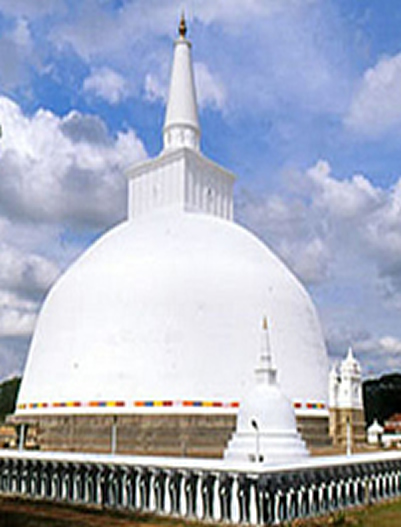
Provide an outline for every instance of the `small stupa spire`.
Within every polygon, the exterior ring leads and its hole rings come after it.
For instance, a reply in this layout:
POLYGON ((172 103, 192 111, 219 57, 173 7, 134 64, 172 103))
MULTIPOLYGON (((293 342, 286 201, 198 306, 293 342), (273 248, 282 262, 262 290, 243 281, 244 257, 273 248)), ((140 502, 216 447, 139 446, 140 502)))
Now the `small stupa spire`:
POLYGON ((267 317, 265 316, 262 323, 262 333, 261 350, 257 367, 255 369, 256 378, 259 383, 267 383, 271 385, 276 384, 277 380, 277 370, 273 364, 269 335, 269 330, 267 317))
POLYGON ((191 45, 190 41, 186 39, 187 27, 184 14, 182 14, 178 30, 179 36, 175 43, 174 54, 164 127, 163 131, 164 149, 167 150, 180 148, 184 147, 199 150, 200 138, 200 130, 194 78, 191 53, 191 45))

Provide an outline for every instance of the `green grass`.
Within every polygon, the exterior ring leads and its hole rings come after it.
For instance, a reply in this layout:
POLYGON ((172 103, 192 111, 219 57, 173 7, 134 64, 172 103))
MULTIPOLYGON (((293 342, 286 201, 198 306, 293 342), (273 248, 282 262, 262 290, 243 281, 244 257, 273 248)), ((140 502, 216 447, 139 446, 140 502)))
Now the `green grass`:
POLYGON ((355 519, 360 523, 356 525, 359 525, 368 527, 372 526, 389 527, 401 527, 401 500, 398 500, 391 503, 382 504, 371 507, 364 508, 364 509, 355 513, 355 519))
MULTIPOLYGON (((90 508, 81 506, 75 507, 64 504, 47 503, 37 500, 32 501, 18 498, 0 497, 0 527, 109 527, 200 527, 206 525, 199 522, 186 522, 180 519, 165 518, 158 518, 150 514, 105 511, 98 508, 90 508)), ((302 520, 296 520, 286 527, 326 527, 330 526, 359 527, 401 527, 401 499, 347 511, 340 511, 325 517, 302 520)), ((212 524, 206 524, 212 527, 212 524)))
POLYGON ((316 518, 308 520, 297 520, 288 525, 294 527, 320 527, 331 526, 335 527, 339 526, 352 527, 401 527, 401 499, 363 507, 356 509, 337 512, 323 518, 316 518))

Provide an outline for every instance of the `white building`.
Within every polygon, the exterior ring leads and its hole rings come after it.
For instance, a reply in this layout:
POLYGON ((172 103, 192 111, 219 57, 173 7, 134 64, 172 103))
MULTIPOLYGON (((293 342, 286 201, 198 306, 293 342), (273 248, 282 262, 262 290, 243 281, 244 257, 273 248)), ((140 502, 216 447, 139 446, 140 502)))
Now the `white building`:
POLYGON ((382 441, 382 437, 384 432, 384 427, 380 425, 376 418, 371 425, 367 428, 367 440, 369 444, 380 445, 381 445, 382 441))
POLYGON ((256 237, 233 221, 233 175, 202 155, 200 148, 200 130, 192 69, 191 46, 182 20, 179 37, 176 41, 164 130, 164 148, 158 157, 128 169, 128 219, 105 234, 76 261, 51 289, 40 312, 26 365, 17 405, 16 422, 40 423, 42 448, 107 448, 110 423, 117 422, 121 449, 139 452, 173 452, 211 455, 222 451, 234 426, 240 400, 250 388, 259 341, 259 320, 266 313, 274 326, 271 339, 283 391, 294 406, 304 437, 309 441, 324 442, 328 426, 327 389, 327 355, 316 310, 306 290, 277 256, 256 237), (210 447, 211 429, 218 444, 210 447), (199 437, 204 443, 194 446, 199 437))
POLYGON ((360 364, 354 357, 352 348, 350 346, 346 357, 341 363, 339 372, 335 364, 331 369, 329 377, 329 407, 363 409, 362 390, 362 380, 360 364))
POLYGON ((365 426, 362 393, 362 380, 360 364, 354 356, 352 348, 350 346, 346 358, 341 362, 340 369, 334 364, 329 375, 329 396, 330 418, 330 431, 334 444, 344 445, 346 441, 347 420, 349 422, 352 432, 352 439, 354 443, 360 443, 365 441, 365 426))

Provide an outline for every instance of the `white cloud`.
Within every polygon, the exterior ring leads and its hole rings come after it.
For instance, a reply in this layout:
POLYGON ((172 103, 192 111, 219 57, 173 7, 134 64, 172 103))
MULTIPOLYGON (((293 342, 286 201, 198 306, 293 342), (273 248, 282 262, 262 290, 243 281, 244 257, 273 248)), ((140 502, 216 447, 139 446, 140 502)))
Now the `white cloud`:
POLYGON ((300 240, 299 242, 286 247, 285 243, 282 244, 282 252, 285 259, 292 259, 294 264, 294 269, 297 275, 301 276, 304 282, 310 284, 316 284, 327 279, 330 260, 332 256, 329 249, 326 245, 324 240, 320 237, 316 237, 311 240, 300 240), (296 253, 296 259, 294 257, 296 253))
POLYGON ((124 217, 126 208, 125 181, 123 171, 130 163, 146 156, 145 149, 132 130, 111 135, 101 118, 73 111, 61 118, 47 110, 40 109, 32 115, 25 114, 17 104, 5 97, 0 97, 0 120, 3 131, 0 154, 0 353, 1 360, 0 371, 3 376, 20 370, 41 302, 46 292, 62 270, 82 249, 94 233, 124 217), (79 232, 88 234, 81 238, 79 232))
POLYGON ((57 265, 52 261, 42 256, 19 250, 15 247, 2 243, 0 249, 0 338, 13 338, 30 337, 33 330, 36 319, 39 304, 43 299, 45 293, 58 276, 60 271, 57 265))
MULTIPOLYGON (((220 109, 230 101, 230 108, 240 108, 257 112, 261 110, 276 112, 279 103, 285 101, 289 106, 300 105, 309 112, 336 114, 343 113, 350 87, 343 70, 347 55, 324 33, 334 17, 326 17, 320 0, 280 0, 226 1, 206 0, 202 3, 190 1, 186 8, 190 39, 195 40, 198 35, 210 34, 210 38, 203 37, 202 46, 194 47, 194 60, 199 63, 199 98, 202 104, 220 109), (202 30, 194 34, 190 31, 198 25, 202 30)), ((165 99, 167 88, 166 62, 170 61, 172 40, 175 36, 182 6, 178 0, 167 2, 126 2, 118 9, 111 9, 104 4, 89 0, 80 7, 79 16, 57 22, 48 39, 60 51, 69 53, 72 49, 87 65, 92 62, 117 69, 129 84, 131 94, 140 94, 142 88, 149 99, 165 99)))
POLYGON ((8 16, 24 16, 33 19, 39 16, 41 16, 62 10, 63 6, 61 0, 36 0, 32 2, 24 0, 14 0, 10 2, 9 0, 0 0, 0 9, 2 13, 8 16))
POLYGON ((149 73, 145 77, 144 90, 145 88, 145 96, 148 100, 153 101, 159 100, 166 101, 168 96, 167 79, 162 80, 157 76, 153 74, 149 73))
POLYGON ((90 75, 84 80, 83 87, 85 92, 94 94, 96 96, 104 99, 111 104, 117 104, 129 95, 126 81, 123 76, 107 67, 101 67, 93 70, 90 75))
POLYGON ((388 372, 392 372, 399 369, 401 358, 401 338, 389 335, 367 338, 355 343, 355 348, 362 360, 364 362, 370 366, 366 373, 370 374, 374 372, 382 374, 388 372))
POLYGON ((345 72, 348 59, 327 35, 332 21, 328 22, 321 2, 244 2, 242 6, 236 2, 231 12, 231 4, 225 12, 209 4, 212 23, 221 24, 219 31, 209 43, 203 44, 208 65, 216 71, 227 90, 229 109, 234 112, 240 110, 248 115, 258 114, 262 111, 269 112, 266 118, 277 121, 279 112, 284 108, 287 122, 300 117, 305 110, 309 116, 319 114, 342 115, 347 103, 351 84, 345 72))
POLYGON ((363 176, 358 174, 349 179, 339 180, 332 177, 330 165, 325 161, 319 161, 315 166, 308 170, 307 177, 311 184, 312 198, 316 207, 318 207, 333 217, 346 219, 359 218, 366 213, 370 213, 381 205, 383 192, 379 188, 374 188, 370 182, 363 176))
POLYGON ((33 330, 36 319, 38 307, 38 302, 21 297, 16 293, 4 290, 0 288, 0 339, 22 337, 30 337, 33 330))
MULTIPOLYGON (((178 18, 182 10, 182 0, 172 0, 168 2, 144 2, 137 0, 125 3, 119 10, 109 9, 107 5, 91 0, 86 0, 79 11, 78 17, 53 29, 52 39, 60 46, 67 44, 72 46, 79 55, 86 61, 92 57, 114 53, 116 49, 125 49, 146 37, 149 42, 151 36, 162 37, 166 36, 171 37, 178 26, 178 18)), ((312 5, 319 3, 319 0, 229 0, 204 0, 200 3, 190 0, 185 7, 186 15, 189 25, 194 18, 205 24, 221 23, 232 30, 249 26, 250 21, 260 21, 270 18, 279 13, 291 14, 308 8, 312 5)))
POLYGON ((232 0, 229 4, 224 0, 209 0, 201 2, 202 4, 193 8, 193 13, 201 18, 208 23, 215 21, 220 21, 229 24, 241 25, 250 19, 259 18, 259 19, 268 18, 280 12, 301 9, 318 2, 318 0, 232 0))
MULTIPOLYGON (((289 106, 298 105, 310 112, 336 114, 342 111, 348 87, 340 65, 345 57, 339 56, 338 47, 333 51, 332 39, 325 37, 325 17, 321 0, 248 0, 244 1, 206 0, 202 2, 189 1, 186 7, 190 39, 203 38, 202 46, 195 45, 194 54, 197 70, 199 99, 201 107, 248 112, 268 111, 274 114, 282 101, 289 106), (200 31, 192 35, 191 30, 200 27, 200 31)), ((42 16, 40 38, 35 30, 32 52, 22 52, 15 43, 0 38, 0 80, 5 87, 28 86, 22 81, 33 74, 45 75, 75 92, 77 83, 82 84, 84 93, 98 97, 116 105, 129 96, 145 95, 149 100, 165 99, 169 74, 165 71, 171 57, 171 44, 175 35, 182 6, 178 0, 157 3, 134 0, 117 6, 94 0, 84 0, 76 10, 58 1, 37 2, 30 8, 19 1, 3 8, 11 16, 20 17, 19 37, 22 42, 25 31, 42 16), (86 79, 81 79, 82 62, 92 70, 86 79)))
POLYGON ((31 33, 30 31, 29 24, 26 18, 20 18, 16 20, 16 26, 12 33, 12 37, 16 44, 23 47, 31 47, 32 43, 31 33))
POLYGON ((2 153, 0 160, 0 211, 9 216, 44 222, 66 222, 99 226, 109 224, 124 216, 125 210, 125 179, 123 173, 128 164, 146 156, 143 145, 132 130, 118 133, 116 137, 110 136, 104 123, 98 118, 74 111, 61 118, 49 111, 40 109, 32 116, 24 115, 20 108, 9 99, 2 97, 0 101, 0 119, 3 128, 2 153))
POLYGON ((383 350, 389 353, 391 353, 396 354, 401 356, 401 339, 396 338, 391 336, 385 336, 385 337, 380 338, 379 343, 383 350))
POLYGON ((401 331, 399 320, 401 312, 401 178, 392 188, 384 189, 370 183, 365 176, 359 174, 347 178, 339 179, 333 175, 329 163, 322 160, 306 171, 286 178, 280 196, 272 194, 253 196, 241 195, 238 210, 241 221, 262 237, 289 265, 306 285, 311 285, 322 317, 331 353, 341 358, 351 343, 361 355, 365 372, 378 372, 391 368, 396 354, 400 354, 401 331))
POLYGON ((353 131, 361 134, 365 136, 377 137, 392 130, 401 126, 401 53, 394 56, 381 58, 376 65, 365 72, 361 84, 355 94, 350 106, 349 111, 345 119, 345 124, 353 131))
POLYGON ((15 292, 24 297, 37 299, 42 297, 44 293, 54 281, 59 273, 58 266, 53 262, 39 255, 26 253, 23 252, 10 245, 0 244, 0 259, 1 263, 0 272, 0 287, 4 290, 15 292))
MULTIPOLYGON (((399 286, 401 291, 401 217, 401 178, 393 188, 384 189, 374 186, 362 174, 339 180, 332 175, 329 163, 320 161, 314 167, 306 172, 306 177, 311 185, 308 190, 309 194, 305 199, 310 199, 310 211, 315 212, 314 221, 324 222, 328 229, 326 235, 326 240, 333 245, 344 244, 347 238, 350 242, 350 248, 361 260, 367 258, 375 263, 379 278, 385 277, 400 280, 399 286)), ((333 255, 338 252, 338 248, 334 246, 331 251, 333 255)))
POLYGON ((33 331, 36 319, 36 314, 32 313, 21 312, 20 310, 12 309, 8 306, 0 311, 0 337, 29 337, 33 331))
POLYGON ((200 108, 208 106, 220 110, 224 108, 226 100, 226 89, 221 80, 216 75, 211 73, 208 67, 204 63, 196 62, 194 64, 194 72, 198 101, 200 108))
POLYGON ((13 20, 13 25, 2 32, 0 39, 0 81, 2 90, 11 90, 24 84, 28 78, 30 68, 39 66, 39 58, 33 53, 34 45, 28 20, 22 17, 13 20))

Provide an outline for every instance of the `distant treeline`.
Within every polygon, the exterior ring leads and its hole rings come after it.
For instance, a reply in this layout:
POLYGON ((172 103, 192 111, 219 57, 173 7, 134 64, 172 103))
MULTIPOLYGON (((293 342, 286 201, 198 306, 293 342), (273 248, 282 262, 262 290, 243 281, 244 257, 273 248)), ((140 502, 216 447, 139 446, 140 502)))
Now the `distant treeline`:
POLYGON ((21 377, 15 377, 5 381, 0 384, 0 423, 5 420, 6 415, 10 414, 14 412, 17 397, 21 381, 21 377))
POLYGON ((394 374, 384 375, 378 379, 366 380, 363 384, 363 397, 366 422, 369 426, 375 418, 382 424, 391 416, 396 413, 401 413, 401 374, 396 373, 394 374))

